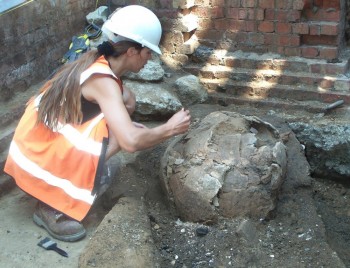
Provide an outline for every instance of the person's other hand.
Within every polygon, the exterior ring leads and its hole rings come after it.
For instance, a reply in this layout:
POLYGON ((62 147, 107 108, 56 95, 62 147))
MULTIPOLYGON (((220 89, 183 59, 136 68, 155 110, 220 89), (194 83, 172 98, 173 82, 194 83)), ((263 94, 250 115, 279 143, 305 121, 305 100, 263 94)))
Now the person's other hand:
POLYGON ((190 124, 191 120, 191 116, 189 110, 185 110, 183 107, 180 111, 175 114, 166 122, 172 126, 173 133, 174 131, 173 135, 182 134, 188 131, 190 124))

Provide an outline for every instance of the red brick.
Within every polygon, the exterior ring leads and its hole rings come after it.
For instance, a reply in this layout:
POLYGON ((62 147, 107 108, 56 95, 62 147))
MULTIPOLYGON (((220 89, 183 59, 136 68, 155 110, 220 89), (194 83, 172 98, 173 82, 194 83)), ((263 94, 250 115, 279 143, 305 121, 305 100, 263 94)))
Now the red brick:
POLYGON ((323 4, 323 0, 313 0, 313 5, 319 8, 322 8, 323 4))
POLYGON ((338 0, 326 0, 328 1, 323 1, 323 7, 324 9, 335 8, 336 10, 340 10, 340 2, 342 1, 338 0))
POLYGON ((289 23, 277 23, 276 26, 276 32, 279 33, 291 33, 291 24, 289 23))
POLYGON ((278 9, 282 9, 286 10, 294 8, 293 7, 293 0, 279 0, 276 2, 277 6, 276 8, 278 9))
MULTIPOLYGON (((285 47, 277 47, 277 53, 281 55, 285 55, 285 47)), ((270 52, 272 52, 271 50, 270 52)))
POLYGON ((337 36, 318 35, 304 35, 303 34, 302 39, 303 44, 314 45, 324 45, 333 46, 337 46, 337 36))
POLYGON ((174 20, 161 20, 162 29, 165 31, 172 31, 174 28, 174 20))
POLYGON ((204 30, 202 31, 196 31, 196 35, 199 39, 203 39, 220 40, 222 38, 224 31, 212 30, 204 30))
POLYGON ((320 87, 326 89, 330 89, 334 87, 334 81, 326 79, 325 79, 321 81, 320 80, 319 85, 320 87))
POLYGON ((311 24, 309 30, 310 28, 310 35, 320 35, 321 33, 321 29, 320 25, 311 24))
POLYGON ((265 20, 270 21, 276 20, 275 19, 275 14, 276 16, 275 11, 274 9, 266 9, 265 12, 265 20))
POLYGON ((258 45, 263 45, 264 43, 264 35, 261 33, 252 33, 254 32, 250 33, 249 32, 248 37, 249 43, 255 46, 258 45))
POLYGON ((230 33, 226 33, 226 37, 232 40, 233 40, 238 43, 243 43, 247 42, 248 38, 248 33, 244 32, 230 32, 232 33, 228 32, 230 33))
POLYGON ((245 30, 248 32, 256 32, 257 30, 257 23, 253 20, 251 21, 246 21, 245 23, 246 25, 245 30))
POLYGON ((245 8, 247 9, 239 9, 239 19, 246 20, 255 20, 255 10, 250 8, 245 8))
POLYGON ((338 48, 336 47, 332 48, 330 47, 326 48, 328 47, 322 47, 324 48, 320 48, 320 58, 325 59, 334 59, 338 57, 338 48))
POLYGON ((244 7, 255 7, 256 5, 257 0, 242 0, 241 4, 243 8, 244 7))
POLYGON ((335 64, 329 63, 324 66, 325 72, 327 74, 337 75, 340 74, 345 74, 347 72, 348 64, 335 64))
POLYGON ((211 8, 211 17, 212 19, 217 18, 224 18, 224 8, 222 7, 215 7, 211 8))
POLYGON ((159 1, 160 7, 161 8, 168 8, 172 7, 173 3, 173 0, 161 0, 159 1))
POLYGON ((214 21, 209 18, 202 18, 198 20, 198 28, 196 29, 201 30, 210 29, 214 27, 214 21))
POLYGON ((230 24, 230 28, 228 29, 236 31, 251 32, 256 31, 256 25, 254 21, 235 20, 234 20, 231 20, 230 24))
POLYGON ((277 36, 276 34, 265 33, 264 36, 264 41, 265 45, 269 46, 272 45, 276 44, 276 40, 277 36))
POLYGON ((179 13, 178 10, 174 9, 160 9, 158 10, 157 11, 157 16, 161 18, 175 19, 179 17, 179 13))
POLYGON ((276 11, 275 17, 277 21, 295 22, 300 20, 301 16, 301 12, 296 10, 287 10, 289 11, 283 10, 279 10, 281 11, 276 11))
POLYGON ((313 47, 304 47, 302 48, 301 49, 301 56, 308 58, 315 58, 319 56, 319 50, 317 48, 313 47))
POLYGON ((235 19, 238 20, 239 16, 239 9, 237 8, 228 8, 227 11, 226 17, 229 18, 235 19))
POLYGON ((196 6, 198 7, 194 7, 192 11, 193 13, 194 14, 198 16, 200 18, 207 18, 211 16, 211 8, 209 7, 202 7, 196 6))
POLYGON ((307 23, 295 23, 297 24, 292 24, 292 33, 299 34, 304 34, 302 35, 309 34, 309 24, 307 23))
POLYGON ((228 1, 227 6, 230 7, 240 7, 240 0, 228 0, 227 3, 228 1))
POLYGON ((313 7, 313 1, 315 0, 304 0, 304 8, 307 9, 312 9, 313 7))
POLYGON ((239 63, 239 59, 233 58, 226 58, 225 60, 224 58, 225 66, 230 67, 234 67, 238 68, 240 67, 239 63))
POLYGON ((255 15, 255 20, 260 21, 264 20, 265 16, 264 14, 264 10, 262 9, 260 9, 256 8, 255 10, 256 14, 255 15))
POLYGON ((216 20, 212 23, 214 23, 214 28, 218 30, 225 30, 229 28, 229 21, 226 19, 218 19, 220 20, 216 20))
POLYGON ((277 45, 280 46, 290 46, 290 42, 291 40, 290 35, 279 35, 277 38, 277 45))
POLYGON ((312 64, 311 63, 310 68, 311 73, 316 73, 318 74, 323 73, 323 69, 321 65, 319 64, 312 64))
POLYGON ((321 27, 320 34, 323 35, 331 35, 333 36, 338 35, 338 23, 335 24, 323 25, 321 25, 321 27))
POLYGON ((258 24, 258 31, 261 32, 270 33, 274 32, 274 23, 269 21, 263 21, 258 24))
POLYGON ((301 49, 298 47, 286 47, 284 51, 285 55, 288 56, 300 56, 301 54, 301 49))
POLYGON ((300 46, 300 36, 298 35, 290 35, 290 46, 294 47, 299 46, 300 46))
POLYGON ((261 8, 273 8, 275 7, 275 3, 274 0, 259 0, 259 5, 257 5, 261 8))

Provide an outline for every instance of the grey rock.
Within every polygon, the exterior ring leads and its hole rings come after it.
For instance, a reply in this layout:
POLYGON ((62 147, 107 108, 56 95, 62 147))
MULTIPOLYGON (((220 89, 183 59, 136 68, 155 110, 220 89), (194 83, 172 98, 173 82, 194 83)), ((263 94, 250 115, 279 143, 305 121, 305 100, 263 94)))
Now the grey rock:
POLYGON ((151 60, 149 60, 145 66, 137 73, 132 73, 130 72, 126 74, 125 75, 126 78, 132 80, 142 81, 157 82, 162 81, 165 73, 164 70, 160 64, 161 63, 151 60))
POLYGON ((208 92, 204 89, 199 80, 196 76, 192 75, 188 75, 183 77, 179 78, 175 81, 175 86, 176 92, 183 105, 187 106, 193 104, 198 103, 202 103, 207 100, 208 96, 208 92))
POLYGON ((330 122, 318 124, 312 124, 301 122, 295 122, 288 124, 291 128, 300 142, 305 145, 305 154, 310 166, 311 172, 317 176, 325 178, 331 177, 336 178, 343 178, 350 177, 350 128, 345 122, 333 123, 330 122))
POLYGON ((261 218, 267 218, 275 208, 277 196, 285 178, 287 161, 286 148, 281 142, 277 130, 271 125, 255 117, 250 117, 231 112, 213 112, 206 117, 193 129, 187 134, 173 141, 166 150, 161 162, 162 183, 167 192, 168 196, 182 217, 187 221, 201 222, 216 221, 219 216, 230 218, 242 217, 261 218), (256 134, 249 131, 253 127, 257 130, 256 134))
POLYGON ((136 108, 134 116, 138 118, 147 119, 147 120, 154 119, 160 119, 168 117, 180 110, 182 106, 180 101, 177 96, 170 92, 164 89, 161 84, 151 83, 141 83, 130 81, 125 81, 124 85, 134 92, 136 96, 136 108))

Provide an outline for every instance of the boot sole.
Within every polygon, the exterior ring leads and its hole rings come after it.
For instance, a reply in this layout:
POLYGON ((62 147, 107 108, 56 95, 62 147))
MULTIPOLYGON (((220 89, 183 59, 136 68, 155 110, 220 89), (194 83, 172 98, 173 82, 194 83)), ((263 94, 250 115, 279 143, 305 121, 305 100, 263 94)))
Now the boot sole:
POLYGON ((39 217, 34 213, 33 217, 33 221, 39 226, 47 230, 48 233, 53 237, 59 240, 67 242, 74 242, 79 240, 86 236, 86 232, 84 229, 83 231, 76 234, 68 235, 59 235, 55 233, 44 223, 40 217, 39 217))

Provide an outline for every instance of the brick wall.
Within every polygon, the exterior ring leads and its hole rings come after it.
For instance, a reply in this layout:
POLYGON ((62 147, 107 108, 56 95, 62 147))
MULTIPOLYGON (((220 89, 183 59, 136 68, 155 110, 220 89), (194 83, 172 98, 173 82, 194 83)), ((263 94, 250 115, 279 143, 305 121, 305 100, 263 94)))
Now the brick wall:
MULTIPOLYGON (((331 60, 336 59, 345 45, 345 35, 348 25, 346 15, 350 0, 191 0, 169 0, 147 1, 138 0, 132 2, 147 6, 153 9, 161 19, 164 31, 163 44, 165 52, 185 61, 186 57, 181 52, 182 46, 189 38, 187 33, 179 29, 180 20, 189 13, 195 15, 198 19, 198 27, 188 34, 196 36, 200 44, 215 48, 226 49, 231 51, 240 50, 247 52, 267 53, 272 52, 287 56, 298 56, 308 58, 315 58, 331 60)), ((124 5, 127 1, 113 0, 114 5, 124 5)))
POLYGON ((85 24, 85 15, 94 10, 95 6, 95 0, 37 0, 0 16, 0 45, 1 49, 0 66, 0 102, 9 100, 17 92, 24 91, 30 86, 44 79, 58 66, 63 55, 67 50, 73 35, 84 29, 85 24))
MULTIPOLYGON (((232 51, 238 50, 261 53, 273 52, 288 56, 299 56, 307 58, 333 59, 337 57, 349 38, 349 0, 110 0, 98 1, 99 6, 110 4, 112 9, 131 4, 138 4, 146 6, 153 10, 161 20, 164 32, 162 39, 162 49, 164 53, 169 55, 178 61, 185 63, 197 44, 205 45, 210 47, 232 51), (186 26, 180 21, 188 15, 196 16, 196 25, 186 26)), ((72 36, 76 34, 84 28, 86 15, 95 9, 96 0, 37 0, 15 10, 0 16, 0 42, 1 46, 0 69, 0 102, 8 100, 17 92, 26 90, 29 86, 46 78, 55 68, 59 66, 62 55, 66 52, 72 36)))

